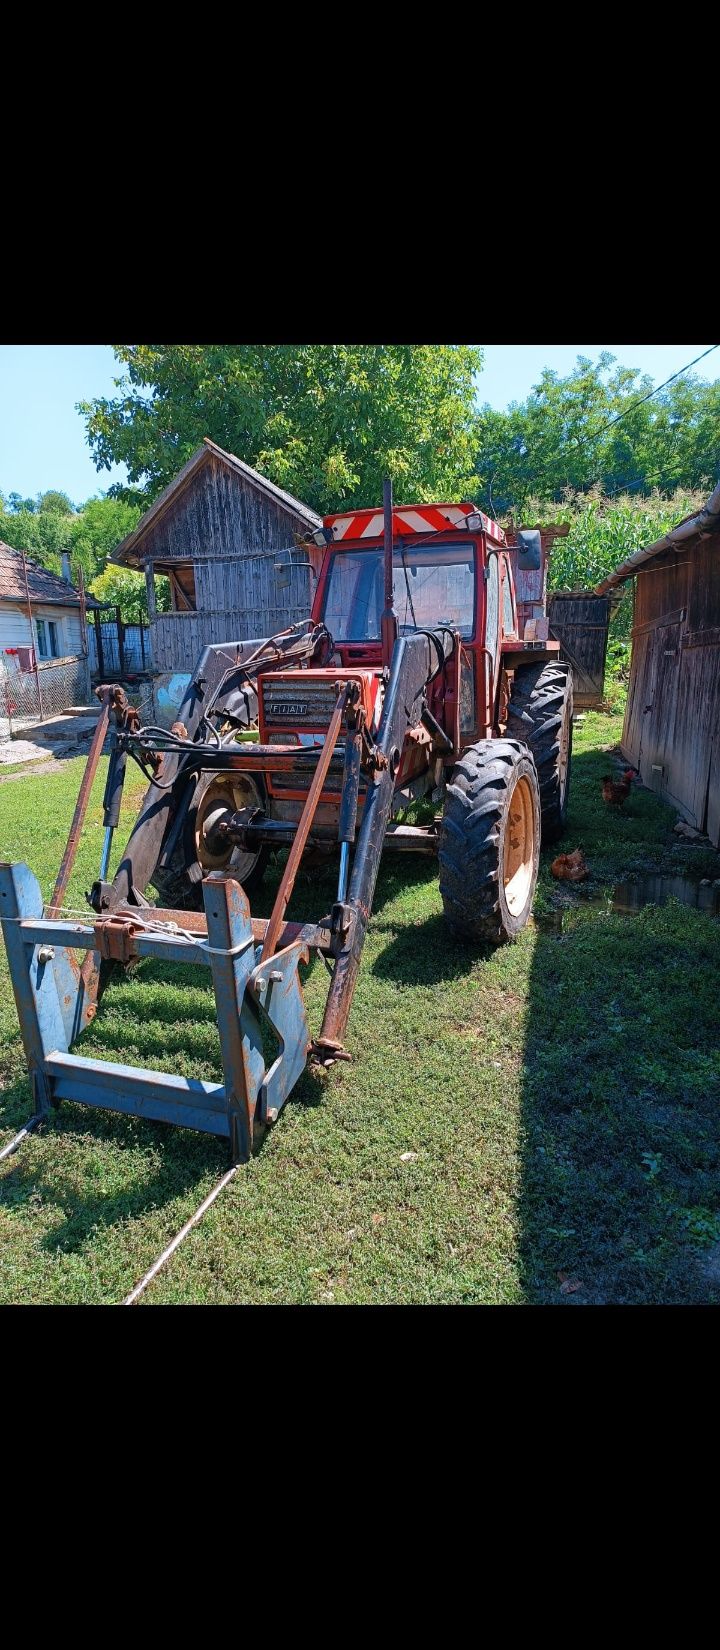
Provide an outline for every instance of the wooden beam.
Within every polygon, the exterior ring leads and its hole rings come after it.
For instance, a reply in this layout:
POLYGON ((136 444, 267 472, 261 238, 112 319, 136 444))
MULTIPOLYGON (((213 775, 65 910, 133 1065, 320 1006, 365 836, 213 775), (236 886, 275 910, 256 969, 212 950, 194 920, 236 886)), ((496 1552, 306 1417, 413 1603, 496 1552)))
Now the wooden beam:
POLYGON ((146 585, 148 611, 149 619, 151 624, 155 622, 157 615, 156 599, 153 568, 153 562, 148 558, 144 563, 144 569, 146 585))
POLYGON ((686 608, 682 607, 632 628, 631 633, 632 638, 655 631, 660 628, 682 623, 686 616, 686 608))

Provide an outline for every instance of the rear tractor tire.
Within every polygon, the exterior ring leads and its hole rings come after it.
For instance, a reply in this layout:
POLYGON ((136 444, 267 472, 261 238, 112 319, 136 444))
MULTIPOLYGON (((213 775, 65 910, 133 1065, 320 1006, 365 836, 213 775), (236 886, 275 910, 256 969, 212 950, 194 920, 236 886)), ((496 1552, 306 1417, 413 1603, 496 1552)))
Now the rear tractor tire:
POLYGON ((571 667, 564 662, 545 662, 521 667, 517 670, 508 710, 507 735, 526 744, 534 756, 540 784, 542 843, 554 841, 562 834, 566 822, 570 784, 573 717, 573 687, 571 667))
POLYGON ((511 738, 480 741, 467 749, 453 770, 448 787, 439 844, 440 887, 445 917, 453 933, 462 939, 495 945, 518 936, 530 916, 537 878, 540 846, 540 792, 535 760, 525 745, 511 738))

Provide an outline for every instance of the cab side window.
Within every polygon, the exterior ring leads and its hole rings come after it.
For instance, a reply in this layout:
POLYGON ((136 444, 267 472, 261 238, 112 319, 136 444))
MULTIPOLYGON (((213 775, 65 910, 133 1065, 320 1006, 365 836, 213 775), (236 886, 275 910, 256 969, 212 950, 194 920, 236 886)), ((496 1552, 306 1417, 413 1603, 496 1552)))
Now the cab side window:
POLYGON ((515 623, 513 615, 513 608, 511 590, 511 575, 507 558, 503 558, 504 566, 503 593, 503 631, 505 635, 513 635, 515 631, 515 623))
POLYGON ((485 645, 495 661, 497 655, 498 643, 499 589, 499 577, 498 558, 496 554, 491 554, 488 558, 487 568, 485 645))

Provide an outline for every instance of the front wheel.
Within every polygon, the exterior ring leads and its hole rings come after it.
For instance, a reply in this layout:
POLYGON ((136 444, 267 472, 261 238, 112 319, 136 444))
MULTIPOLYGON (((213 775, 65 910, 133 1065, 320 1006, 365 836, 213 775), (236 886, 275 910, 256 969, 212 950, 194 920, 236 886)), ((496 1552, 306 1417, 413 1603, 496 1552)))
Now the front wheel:
POLYGON ((439 845, 440 885, 445 917, 454 933, 462 939, 495 944, 514 938, 524 927, 530 914, 537 879, 540 843, 540 793, 535 761, 526 746, 512 739, 483 740, 468 748, 453 770, 446 798, 439 845))
POLYGON ((229 871, 243 886, 247 894, 253 891, 261 882, 269 857, 269 849, 264 846, 249 852, 222 841, 217 832, 217 823, 237 810, 245 808, 263 809, 263 795, 253 775, 237 772, 203 772, 199 778, 186 817, 181 839, 167 867, 156 867, 151 880, 163 905, 172 908, 202 910, 202 879, 215 870, 229 871))

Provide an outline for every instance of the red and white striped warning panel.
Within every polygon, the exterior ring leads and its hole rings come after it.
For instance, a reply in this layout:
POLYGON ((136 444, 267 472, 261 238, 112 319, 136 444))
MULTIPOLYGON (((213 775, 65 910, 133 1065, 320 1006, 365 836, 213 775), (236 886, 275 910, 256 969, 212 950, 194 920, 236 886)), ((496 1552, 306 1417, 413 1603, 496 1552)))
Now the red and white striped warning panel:
MULTIPOLYGON (((393 508, 393 532, 399 536, 431 533, 465 526, 467 516, 477 515, 482 530, 498 542, 505 542, 504 534, 497 524, 488 518, 471 503, 465 502, 458 504, 425 504, 393 508)), ((384 530, 383 511, 363 510, 347 514, 330 515, 323 518, 324 527, 332 529, 333 541, 381 538, 384 530)))

